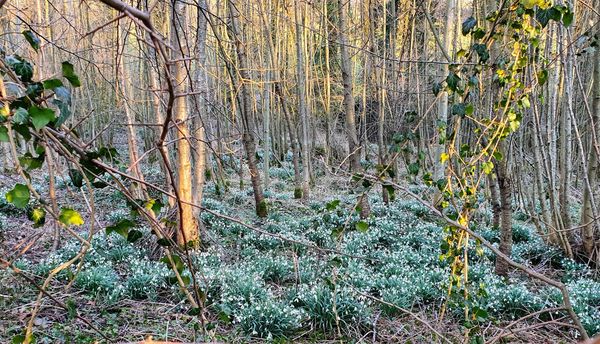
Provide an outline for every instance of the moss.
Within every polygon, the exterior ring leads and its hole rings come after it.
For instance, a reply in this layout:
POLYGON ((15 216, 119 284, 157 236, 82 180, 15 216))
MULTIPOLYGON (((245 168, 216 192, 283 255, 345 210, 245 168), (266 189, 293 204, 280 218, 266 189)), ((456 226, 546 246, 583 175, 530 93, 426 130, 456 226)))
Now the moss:
POLYGON ((303 192, 301 188, 298 187, 294 189, 294 197, 295 199, 299 199, 302 198, 303 192))
POLYGON ((267 217, 268 213, 267 204, 267 202, 264 198, 262 201, 257 204, 256 211, 257 216, 261 217, 262 218, 267 217))

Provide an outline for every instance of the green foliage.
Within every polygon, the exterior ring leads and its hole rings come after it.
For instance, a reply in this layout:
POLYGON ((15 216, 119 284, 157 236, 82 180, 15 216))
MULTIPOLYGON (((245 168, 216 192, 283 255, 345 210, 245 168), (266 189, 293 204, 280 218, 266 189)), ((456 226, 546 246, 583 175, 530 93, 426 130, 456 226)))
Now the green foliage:
POLYGON ((16 184, 12 190, 8 192, 5 196, 7 201, 11 203, 18 208, 25 208, 29 202, 30 197, 30 193, 29 189, 26 185, 22 184, 16 184))
POLYGON ((33 32, 29 30, 26 30, 22 32, 22 33, 28 42, 35 51, 38 51, 40 46, 40 40, 33 32))
POLYGON ((69 208, 61 208, 61 210, 59 216, 59 221, 66 226, 78 226, 83 225, 84 221, 80 214, 76 210, 69 208))
POLYGON ((243 309, 239 313, 236 318, 235 323, 239 323, 244 332, 254 337, 271 339, 289 336, 301 327, 301 322, 304 317, 304 312, 284 303, 271 299, 266 299, 243 309))
POLYGON ((62 71, 63 77, 65 77, 70 83, 73 87, 80 87, 81 83, 77 75, 75 74, 74 67, 70 62, 66 61, 62 63, 62 71))

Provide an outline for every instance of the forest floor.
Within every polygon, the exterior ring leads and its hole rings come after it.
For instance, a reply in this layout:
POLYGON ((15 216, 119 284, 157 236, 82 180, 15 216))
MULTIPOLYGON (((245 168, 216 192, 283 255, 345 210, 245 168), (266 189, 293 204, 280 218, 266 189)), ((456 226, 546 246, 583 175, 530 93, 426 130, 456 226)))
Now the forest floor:
MULTIPOLYGON (((561 306, 561 296, 558 290, 531 280, 521 273, 513 272, 507 280, 493 274, 494 256, 487 248, 478 248, 474 242, 469 252, 468 302, 458 293, 448 294, 450 270, 447 262, 440 258, 444 234, 443 226, 425 207, 401 194, 390 205, 384 205, 377 194, 371 196, 372 215, 364 226, 352 210, 355 195, 348 195, 346 181, 340 178, 319 176, 308 204, 293 199, 293 174, 288 165, 271 169, 272 180, 267 195, 270 213, 265 221, 254 216, 250 184, 243 188, 232 186, 226 191, 218 189, 211 181, 206 186, 204 206, 218 213, 241 219, 250 226, 245 226, 205 212, 201 215, 204 226, 202 249, 192 255, 194 270, 200 288, 207 298, 204 324, 193 314, 176 286, 169 284, 170 270, 161 260, 161 249, 141 220, 135 228, 143 233, 141 240, 131 243, 117 233, 105 234, 104 228, 132 215, 122 194, 110 188, 98 189, 95 194, 97 220, 92 248, 80 263, 58 274, 47 290, 56 300, 44 297, 33 324, 37 343, 77 343, 138 341, 149 335, 156 339, 176 341, 269 342, 311 342, 433 343, 438 342, 463 343, 468 332, 473 342, 566 343, 576 342, 575 331, 560 324, 570 322, 563 310, 541 311, 561 306), (102 334, 97 333, 81 319, 91 322, 102 334), (469 320, 465 320, 465 306, 470 310, 469 320)), ((572 296, 575 310, 590 334, 600 333, 600 279, 587 266, 570 260, 541 240, 524 214, 515 212, 513 259, 566 283, 572 296)), ((32 228, 26 213, 13 207, 2 198, 0 202, 0 249, 3 257, 17 257, 14 264, 39 285, 53 268, 73 257, 81 247, 77 241, 66 239, 58 251, 51 253, 51 220, 42 228, 32 228)), ((2 269, 0 273, 0 343, 9 343, 24 332, 38 293, 31 283, 10 270, 2 269)), ((83 214, 88 212, 83 191, 74 188, 67 177, 58 181, 59 193, 83 214)), ((488 227, 490 213, 478 214, 478 232, 497 244, 498 232, 488 227)), ((9 175, 0 175, 0 190, 3 195, 15 181, 9 175)), ((81 235, 89 235, 90 215, 79 229, 81 235)), ((159 172, 148 167, 148 179, 158 178, 159 172)), ((45 179, 39 176, 35 185, 44 191, 45 179)), ((426 187, 410 186, 417 194, 427 192, 426 187)), ((231 177, 231 185, 237 185, 235 177, 231 177)))

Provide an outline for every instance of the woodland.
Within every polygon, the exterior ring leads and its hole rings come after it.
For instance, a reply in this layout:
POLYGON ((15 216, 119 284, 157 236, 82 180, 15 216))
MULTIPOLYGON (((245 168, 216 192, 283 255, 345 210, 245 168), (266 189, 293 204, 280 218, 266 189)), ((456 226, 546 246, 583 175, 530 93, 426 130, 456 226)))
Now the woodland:
POLYGON ((600 0, 0 0, 0 343, 594 343, 600 327, 600 0))

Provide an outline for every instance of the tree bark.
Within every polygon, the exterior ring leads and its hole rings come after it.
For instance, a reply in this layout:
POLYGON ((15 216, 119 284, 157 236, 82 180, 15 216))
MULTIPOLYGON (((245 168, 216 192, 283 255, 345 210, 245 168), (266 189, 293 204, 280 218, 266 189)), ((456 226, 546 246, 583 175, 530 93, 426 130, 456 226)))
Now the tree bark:
MULTIPOLYGON (((360 173, 362 170, 360 163, 361 149, 357 134, 356 124, 355 103, 353 89, 353 84, 352 65, 348 51, 348 42, 346 32, 347 10, 346 5, 350 6, 350 2, 343 0, 338 0, 338 37, 340 45, 341 59, 341 68, 344 93, 344 107, 348 142, 350 171, 354 173, 360 173)), ((359 197, 358 204, 360 208, 360 214, 361 218, 366 218, 370 213, 370 208, 368 200, 368 194, 362 193, 359 197)))
POLYGON ((267 204, 262 189, 260 178, 260 174, 257 167, 256 156, 255 138, 252 131, 254 127, 250 103, 250 95, 246 82, 251 79, 248 72, 245 42, 242 42, 238 29, 238 18, 240 14, 236 6, 230 1, 228 1, 228 6, 231 17, 231 22, 230 29, 235 40, 235 45, 239 67, 238 70, 240 79, 241 97, 242 108, 240 110, 243 129, 242 140, 246 154, 247 164, 250 172, 250 176, 254 194, 255 204, 256 215, 263 218, 268 215, 267 204))
MULTIPOLYGON (((199 245, 199 238, 198 225, 194 216, 194 212, 192 204, 193 200, 192 160, 188 114, 187 101, 186 97, 177 97, 174 102, 173 107, 173 111, 175 116, 177 147, 177 184, 180 201, 179 219, 182 229, 177 234, 177 243, 180 245, 187 245, 191 242, 193 246, 199 245)), ((175 47, 174 52, 174 59, 178 61, 173 65, 173 69, 175 94, 183 94, 187 91, 188 77, 187 68, 183 59, 185 52, 184 48, 186 44, 180 44, 184 37, 185 32, 180 23, 186 23, 186 5, 182 2, 175 1, 173 4, 172 29, 172 37, 171 44, 175 47)))
MULTIPOLYGON (((584 191, 584 196, 582 213, 581 218, 581 234, 583 242, 583 250, 590 260, 600 262, 600 256, 598 244, 598 219, 594 219, 594 214, 597 213, 597 209, 593 209, 592 198, 595 198, 596 193, 600 184, 600 169, 598 165, 598 160, 597 149, 600 147, 594 147, 595 140, 592 139, 591 147, 589 152, 588 161, 588 170, 586 171, 591 189, 586 187, 584 191)), ((596 139, 600 134, 600 50, 596 49, 593 58, 593 73, 592 114, 592 135, 596 135, 596 139)))

